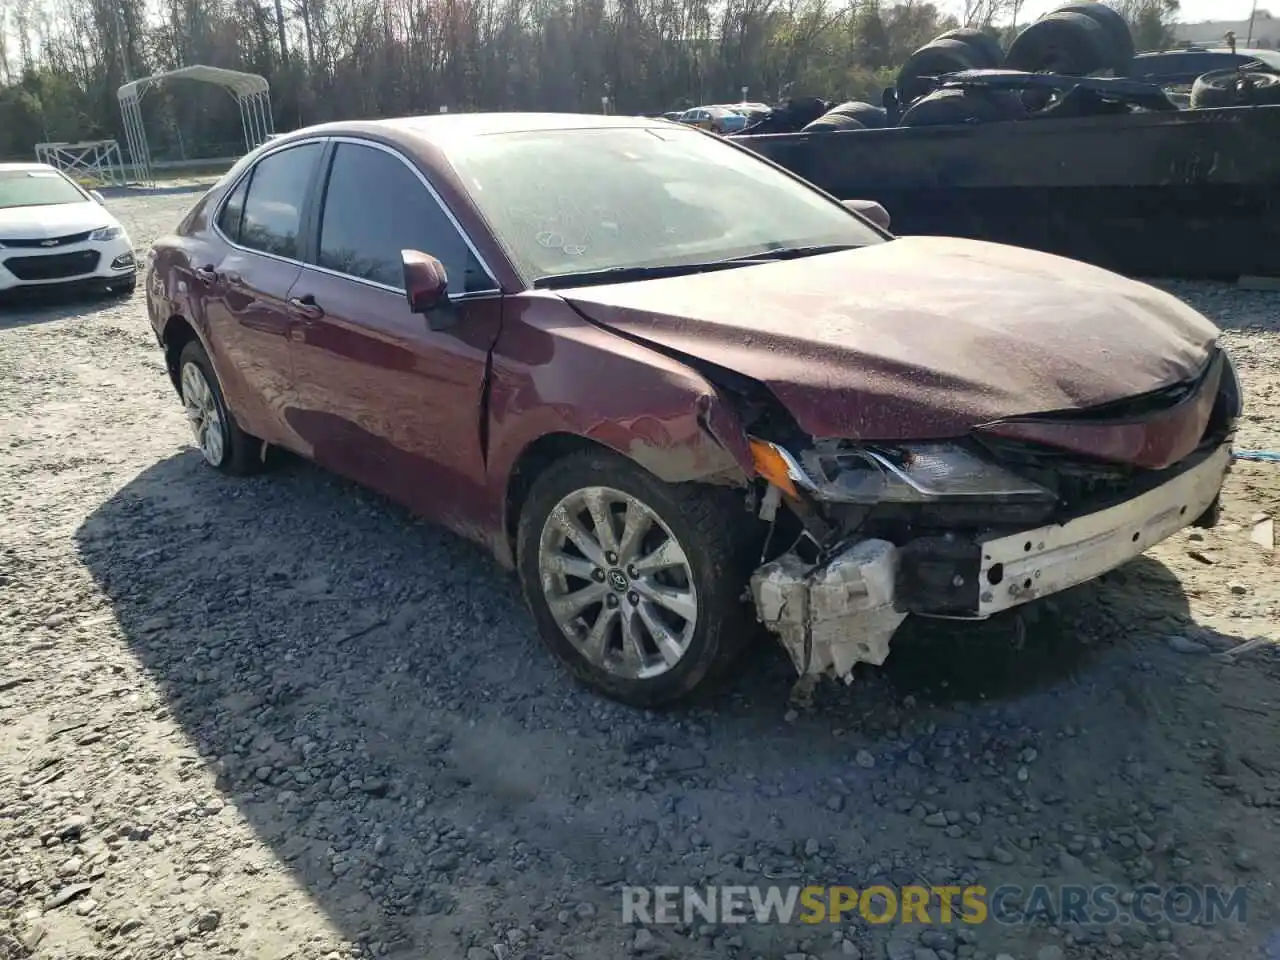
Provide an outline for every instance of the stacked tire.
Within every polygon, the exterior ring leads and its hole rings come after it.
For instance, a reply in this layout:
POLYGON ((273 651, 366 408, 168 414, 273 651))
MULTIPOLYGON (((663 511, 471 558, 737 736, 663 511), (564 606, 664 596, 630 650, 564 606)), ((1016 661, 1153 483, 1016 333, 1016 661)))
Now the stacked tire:
POLYGON ((1018 94, 1012 91, 975 88, 944 88, 932 92, 919 99, 908 108, 899 121, 899 125, 905 127, 935 126, 1020 120, 1028 114, 1018 94))
POLYGON ((1136 51, 1131 31, 1123 16, 1106 4, 1092 0, 1064 4, 1026 27, 1013 41, 1004 59, 1004 67, 1027 72, 1049 72, 1067 75, 1081 76, 1109 72, 1117 76, 1125 76, 1136 51))
MULTIPOLYGON (((1026 73, 1049 72, 1072 76, 1108 73, 1125 77, 1136 51, 1130 28, 1121 14, 1099 0, 1076 0, 1060 6, 1023 29, 1005 52, 996 38, 983 31, 969 28, 947 31, 912 53, 899 71, 893 96, 896 106, 891 117, 884 109, 858 101, 838 105, 803 127, 807 131, 869 129, 896 124, 907 127, 1017 120, 1033 115, 1087 115, 1106 111, 1092 100, 1067 103, 1055 113, 1050 93, 1035 91, 1017 92, 976 87, 935 89, 938 77, 967 71, 1004 69, 1026 73)), ((1275 102, 1256 98, 1270 96, 1271 79, 1249 84, 1255 102, 1275 102)), ((1204 92, 1204 97, 1224 101, 1238 98, 1238 92, 1225 86, 1204 92)), ((1275 80, 1276 95, 1280 97, 1280 79, 1275 80)))
POLYGON ((931 91, 938 76, 970 70, 999 68, 1004 53, 995 39, 980 31, 965 29, 943 34, 912 53, 899 71, 896 86, 898 101, 904 108, 931 91))
POLYGON ((1191 91, 1190 106, 1194 109, 1280 104, 1280 74, 1247 67, 1243 69, 1230 69, 1209 72, 1197 78, 1191 91))
POLYGON ((933 89, 935 79, 942 75, 972 70, 991 70, 1000 68, 1005 56, 1003 49, 994 37, 980 30, 965 28, 944 33, 913 53, 903 65, 897 79, 896 98, 903 111, 898 123, 907 127, 961 124, 1020 119, 1025 113, 1017 96, 1006 91, 974 89, 933 89))
POLYGON ((879 129, 888 126, 887 112, 883 108, 859 101, 849 101, 838 105, 804 127, 804 131, 868 129, 879 129))

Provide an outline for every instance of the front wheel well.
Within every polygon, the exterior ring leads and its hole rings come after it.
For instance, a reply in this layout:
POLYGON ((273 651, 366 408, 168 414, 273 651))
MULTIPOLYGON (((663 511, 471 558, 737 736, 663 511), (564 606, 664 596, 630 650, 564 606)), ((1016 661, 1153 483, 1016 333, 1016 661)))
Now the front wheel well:
POLYGON ((512 558, 515 554, 520 515, 531 488, 539 475, 551 464, 571 454, 583 451, 610 450, 604 445, 576 434, 562 433, 551 433, 538 438, 526 447, 517 459, 508 478, 504 508, 504 530, 512 558))
POLYGON ((180 315, 174 315, 166 323, 163 329, 162 338, 167 371, 176 391, 180 390, 178 368, 179 358, 187 344, 198 339, 196 332, 189 322, 180 315))

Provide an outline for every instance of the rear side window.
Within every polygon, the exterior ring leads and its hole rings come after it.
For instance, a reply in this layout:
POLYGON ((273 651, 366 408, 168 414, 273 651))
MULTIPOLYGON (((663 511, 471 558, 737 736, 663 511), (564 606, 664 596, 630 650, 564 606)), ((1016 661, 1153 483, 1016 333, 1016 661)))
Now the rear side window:
POLYGON ((402 249, 418 250, 436 257, 445 266, 450 293, 481 292, 496 289, 496 285, 479 264, 456 227, 422 180, 398 157, 378 148, 343 142, 337 145, 332 162, 321 219, 318 264, 324 268, 398 289, 403 289, 402 249))
POLYGON ((299 240, 302 217, 312 176, 322 150, 321 144, 312 142, 269 155, 256 164, 251 175, 240 218, 238 242, 249 248, 289 258, 298 258, 300 254, 299 240))
POLYGON ((224 205, 217 221, 218 227, 226 237, 235 242, 240 242, 240 234, 242 217, 246 195, 251 177, 246 175, 238 184, 224 205))

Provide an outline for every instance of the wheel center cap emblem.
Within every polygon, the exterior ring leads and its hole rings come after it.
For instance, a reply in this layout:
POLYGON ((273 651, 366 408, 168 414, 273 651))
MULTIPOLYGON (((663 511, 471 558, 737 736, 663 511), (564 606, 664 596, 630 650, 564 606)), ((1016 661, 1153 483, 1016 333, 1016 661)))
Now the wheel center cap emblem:
POLYGON ((629 585, 627 578, 620 569, 615 568, 608 571, 607 577, 610 585, 615 591, 621 592, 625 592, 629 585))

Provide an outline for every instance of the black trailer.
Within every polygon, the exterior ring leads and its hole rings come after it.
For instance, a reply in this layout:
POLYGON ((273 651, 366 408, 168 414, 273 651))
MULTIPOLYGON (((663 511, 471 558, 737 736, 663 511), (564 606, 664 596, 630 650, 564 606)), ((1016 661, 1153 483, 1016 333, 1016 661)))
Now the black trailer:
POLYGON ((1280 277, 1280 105, 1189 110, 1163 109, 1122 114, 957 125, 737 136, 733 139, 840 198, 877 200, 891 213, 895 233, 963 236, 1034 248, 1083 260, 1131 275, 1154 277, 1236 278, 1242 276, 1280 277))

